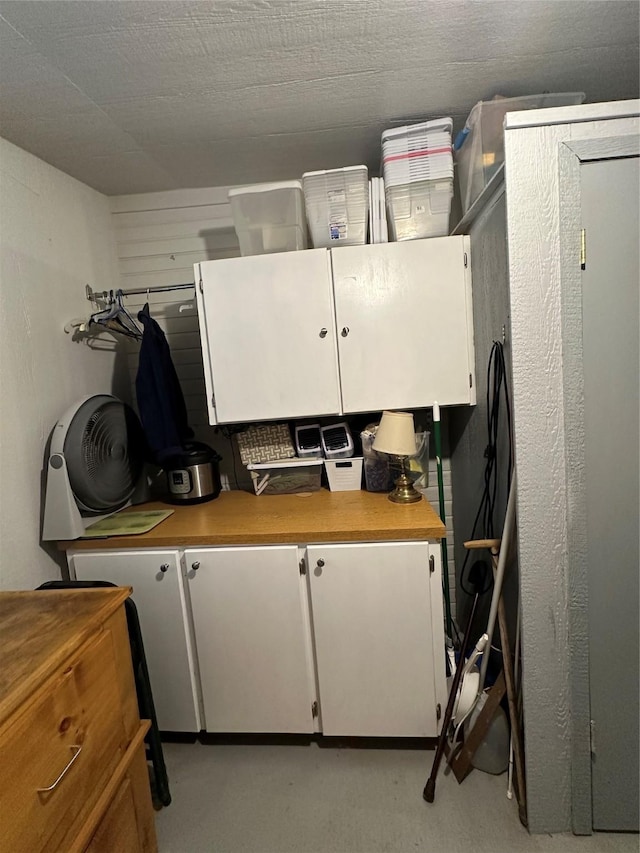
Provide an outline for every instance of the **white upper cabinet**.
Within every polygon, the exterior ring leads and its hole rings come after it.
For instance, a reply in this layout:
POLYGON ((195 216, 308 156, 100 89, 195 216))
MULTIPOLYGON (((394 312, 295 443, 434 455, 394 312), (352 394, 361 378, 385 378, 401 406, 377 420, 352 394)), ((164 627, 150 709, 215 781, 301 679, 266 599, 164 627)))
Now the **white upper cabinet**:
POLYGON ((458 236, 396 243, 312 250, 211 261, 197 265, 198 302, 210 423, 225 423, 328 415, 431 406, 436 399, 441 405, 475 404, 475 390, 469 237, 458 236))
POLYGON ((387 409, 417 408, 431 405, 436 399, 440 405, 475 403, 471 294, 468 237, 446 237, 440 238, 332 249, 332 260, 343 406, 345 412, 363 412, 387 409))
POLYGON ((203 292, 197 289, 210 422, 224 423, 335 414, 341 410, 335 337, 334 311, 329 252, 321 249, 219 260, 199 264, 203 292))

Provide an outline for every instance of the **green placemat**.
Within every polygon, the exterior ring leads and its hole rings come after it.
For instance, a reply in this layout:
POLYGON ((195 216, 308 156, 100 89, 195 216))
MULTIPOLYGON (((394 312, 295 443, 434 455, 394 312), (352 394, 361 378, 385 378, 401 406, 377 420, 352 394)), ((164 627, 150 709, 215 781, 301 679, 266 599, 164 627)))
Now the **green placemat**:
POLYGON ((148 532, 172 514, 175 510, 151 510, 147 511, 129 512, 122 511, 92 524, 86 528, 85 533, 81 538, 91 538, 143 534, 148 532))

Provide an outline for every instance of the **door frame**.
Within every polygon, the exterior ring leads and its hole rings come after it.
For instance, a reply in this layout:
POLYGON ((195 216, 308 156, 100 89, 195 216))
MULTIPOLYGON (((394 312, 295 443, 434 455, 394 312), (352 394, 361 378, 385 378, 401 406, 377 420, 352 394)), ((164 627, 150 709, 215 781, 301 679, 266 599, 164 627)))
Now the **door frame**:
POLYGON ((569 831, 583 835, 592 833, 588 658, 588 611, 585 520, 584 441, 581 425, 582 406, 580 234, 581 224, 580 165, 583 161, 636 155, 640 148, 640 101, 627 101, 506 114, 505 147, 516 465, 518 470, 518 543, 521 597, 523 678, 529 830, 534 833, 569 831))
POLYGON ((572 813, 573 831, 579 834, 591 833, 593 824, 592 803, 591 720, 589 670, 589 622, 587 557, 588 551, 586 465, 584 425, 584 391, 582 309, 582 282, 580 264, 576 262, 576 247, 580 245, 582 220, 580 167, 582 163, 615 158, 640 156, 640 137, 631 136, 586 139, 562 143, 559 153, 559 182, 561 223, 561 276, 564 421, 566 494, 567 530, 567 564, 568 580, 570 669, 572 813))

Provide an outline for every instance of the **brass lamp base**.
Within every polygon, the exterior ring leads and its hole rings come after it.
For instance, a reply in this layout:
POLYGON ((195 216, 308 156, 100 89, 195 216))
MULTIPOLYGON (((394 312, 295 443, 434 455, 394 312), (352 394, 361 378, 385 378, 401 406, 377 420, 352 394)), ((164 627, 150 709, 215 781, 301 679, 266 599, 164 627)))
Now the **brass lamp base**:
POLYGON ((396 481, 394 490, 388 496, 389 500, 396 503, 413 503, 422 500, 422 495, 415 489, 411 480, 406 473, 402 473, 396 481))

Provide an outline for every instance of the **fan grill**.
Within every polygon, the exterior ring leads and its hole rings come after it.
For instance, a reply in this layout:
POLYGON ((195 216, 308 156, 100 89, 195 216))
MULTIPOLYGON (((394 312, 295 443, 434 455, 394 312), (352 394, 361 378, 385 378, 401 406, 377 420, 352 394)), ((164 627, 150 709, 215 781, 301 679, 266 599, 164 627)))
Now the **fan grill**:
POLYGON ((134 413, 119 400, 107 398, 107 402, 96 405, 96 400, 90 400, 81 407, 74 417, 65 441, 65 454, 70 482, 77 500, 91 511, 99 512, 114 510, 125 504, 132 494, 142 469, 142 442, 140 425, 134 413))

